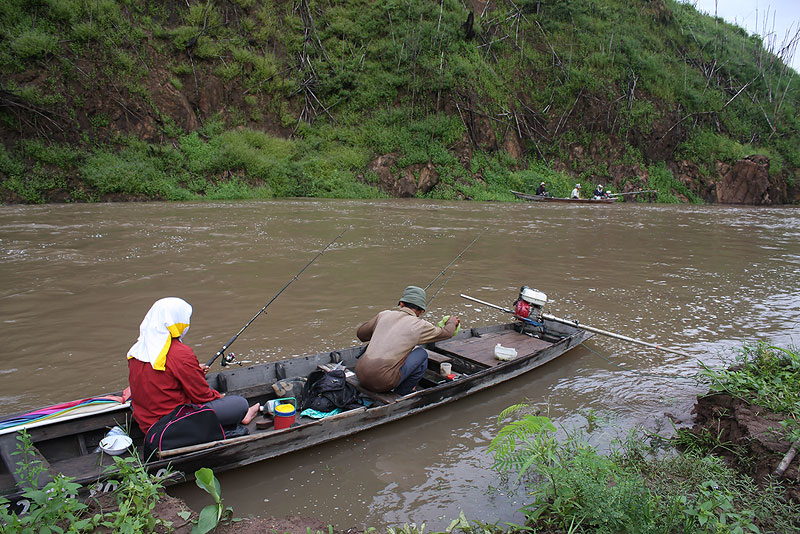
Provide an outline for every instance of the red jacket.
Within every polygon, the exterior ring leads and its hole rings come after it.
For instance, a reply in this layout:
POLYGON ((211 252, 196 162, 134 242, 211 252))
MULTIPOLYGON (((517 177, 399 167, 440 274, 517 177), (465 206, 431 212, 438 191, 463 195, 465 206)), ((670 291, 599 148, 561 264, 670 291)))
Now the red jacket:
POLYGON ((222 397, 220 393, 210 388, 199 365, 199 361, 190 347, 173 338, 166 358, 165 371, 155 371, 150 364, 133 358, 128 359, 129 369, 129 382, 131 389, 131 399, 133 406, 133 417, 145 434, 153 424, 180 404, 189 403, 203 404, 222 397))

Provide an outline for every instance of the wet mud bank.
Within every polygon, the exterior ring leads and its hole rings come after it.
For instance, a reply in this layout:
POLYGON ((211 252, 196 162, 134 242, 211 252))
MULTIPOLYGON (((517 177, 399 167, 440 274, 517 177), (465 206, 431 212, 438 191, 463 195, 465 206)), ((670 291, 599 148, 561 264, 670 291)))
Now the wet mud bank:
POLYGON ((695 422, 690 431, 699 443, 705 444, 713 454, 721 457, 732 467, 750 476, 760 485, 766 485, 775 479, 786 488, 788 496, 796 502, 800 502, 800 469, 798 469, 798 458, 794 459, 785 472, 778 476, 774 475, 775 470, 791 447, 792 442, 787 439, 786 432, 780 423, 787 417, 762 407, 745 402, 726 393, 717 393, 699 397, 692 413, 695 414, 695 422))
MULTIPOLYGON (((216 534, 260 534, 269 533, 292 534, 305 534, 317 532, 329 533, 328 524, 316 519, 297 516, 290 516, 283 518, 268 517, 264 518, 239 518, 234 508, 234 521, 223 521, 212 531, 216 534)), ((161 497, 152 511, 153 517, 171 525, 171 530, 164 525, 156 525, 154 532, 158 533, 191 534, 193 526, 198 522, 198 513, 192 510, 183 500, 165 493, 161 497), (187 519, 183 519, 186 512, 190 514, 187 519)), ((91 512, 116 509, 116 503, 111 495, 103 495, 102 497, 89 503, 91 512)), ((349 530, 334 530, 331 534, 354 534, 356 529, 349 530)))

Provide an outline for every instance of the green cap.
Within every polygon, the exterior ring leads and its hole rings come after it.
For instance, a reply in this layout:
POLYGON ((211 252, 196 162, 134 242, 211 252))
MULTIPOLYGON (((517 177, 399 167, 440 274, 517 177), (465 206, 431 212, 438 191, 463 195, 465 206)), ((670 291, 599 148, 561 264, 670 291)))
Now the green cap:
POLYGON ((404 291, 400 300, 402 302, 414 305, 423 310, 426 310, 426 293, 422 288, 415 286, 408 286, 404 291))

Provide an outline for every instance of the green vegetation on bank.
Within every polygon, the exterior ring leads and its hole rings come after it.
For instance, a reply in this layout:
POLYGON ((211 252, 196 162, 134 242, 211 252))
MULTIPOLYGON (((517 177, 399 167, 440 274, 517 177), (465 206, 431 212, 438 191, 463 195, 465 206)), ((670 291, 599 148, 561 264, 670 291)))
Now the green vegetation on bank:
POLYGON ((16 202, 91 201, 119 198, 183 200, 304 196, 373 198, 393 193, 368 164, 380 155, 394 155, 389 173, 396 178, 406 171, 419 183, 421 165, 435 169, 435 182, 415 194, 438 199, 510 200, 509 188, 530 191, 544 178, 561 197, 578 180, 590 191, 595 183, 658 189, 659 202, 702 202, 718 177, 717 162, 732 163, 753 153, 769 156, 771 180, 793 188, 800 165, 800 95, 794 73, 755 36, 673 0, 574 2, 568 0, 492 2, 467 25, 468 10, 458 1, 381 0, 335 3, 312 0, 267 4, 244 0, 142 2, 130 0, 9 0, 0 4, 0 34, 9 45, 0 49, 0 198, 16 202), (688 164, 690 183, 676 175, 679 160, 688 164))
POLYGON ((153 511, 163 491, 162 480, 147 473, 140 460, 135 456, 115 457, 113 465, 108 468, 115 471, 112 478, 117 484, 115 492, 115 504, 111 509, 94 511, 78 497, 80 485, 60 474, 43 486, 39 485, 40 476, 48 470, 34 452, 29 435, 23 431, 18 434, 19 443, 17 451, 11 454, 19 457, 17 474, 23 479, 23 497, 29 500, 30 506, 25 514, 19 515, 7 507, 7 499, 0 497, 0 524, 4 525, 3 532, 10 534, 51 534, 103 532, 126 533, 155 532, 157 528, 168 529, 172 527, 154 515, 153 511))
POLYGON ((715 393, 727 393, 748 403, 763 407, 785 417, 782 424, 792 442, 800 439, 800 361, 800 350, 793 348, 782 348, 763 343, 746 346, 741 350, 736 364, 727 369, 721 370, 705 368, 702 374, 710 380, 710 392, 715 393))
MULTIPOLYGON (((524 508, 531 532, 610 533, 670 533, 679 532, 710 533, 783 532, 796 531, 800 524, 800 507, 777 482, 759 483, 730 467, 721 459, 710 454, 715 444, 705 448, 699 441, 686 446, 694 438, 682 431, 671 442, 639 433, 632 434, 603 455, 579 432, 568 433, 565 439, 557 441, 553 424, 545 417, 529 413, 526 405, 515 405, 504 411, 499 418, 518 417, 501 429, 489 448, 495 453, 497 469, 514 474, 533 498, 524 508), (669 444, 682 445, 683 453, 660 445, 669 444)), ((787 437, 792 440, 800 438, 796 422, 800 397, 800 351, 762 344, 744 347, 736 364, 725 370, 704 369, 702 374, 709 379, 711 392, 724 392, 784 415, 787 437)))
MULTIPOLYGON (((800 507, 786 499, 784 490, 776 484, 761 488, 751 478, 728 467, 721 459, 704 454, 680 453, 649 445, 660 442, 642 434, 633 434, 603 455, 576 431, 559 442, 554 435, 555 427, 544 417, 527 414, 503 428, 492 444, 499 469, 516 474, 532 499, 523 509, 527 518, 526 529, 532 532, 671 534, 678 532, 707 533, 783 533, 795 529, 800 522, 800 507)), ((513 406, 501 416, 521 411, 525 406, 513 406)))

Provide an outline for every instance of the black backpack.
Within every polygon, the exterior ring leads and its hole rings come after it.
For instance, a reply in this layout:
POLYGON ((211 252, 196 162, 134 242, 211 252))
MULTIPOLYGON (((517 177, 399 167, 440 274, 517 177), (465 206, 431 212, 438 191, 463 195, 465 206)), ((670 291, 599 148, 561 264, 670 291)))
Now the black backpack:
POLYGON ((337 408, 348 410, 363 406, 360 396, 356 388, 347 382, 345 372, 337 369, 329 372, 315 371, 308 376, 303 392, 303 399, 301 411, 309 408, 322 412, 329 412, 337 408))
POLYGON ((155 452, 219 440, 225 439, 225 433, 218 419, 215 411, 207 406, 195 404, 182 404, 156 422, 147 432, 145 436, 144 449, 145 458, 149 460, 155 452))

